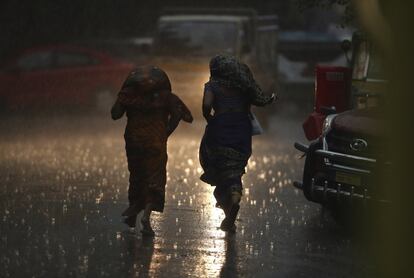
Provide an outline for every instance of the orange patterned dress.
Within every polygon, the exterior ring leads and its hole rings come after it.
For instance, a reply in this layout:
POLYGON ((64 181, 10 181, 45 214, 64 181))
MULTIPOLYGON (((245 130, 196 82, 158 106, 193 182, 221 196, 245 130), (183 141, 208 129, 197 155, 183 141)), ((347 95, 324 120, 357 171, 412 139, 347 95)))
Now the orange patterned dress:
POLYGON ((118 98, 111 111, 113 119, 121 118, 126 112, 127 122, 124 136, 126 144, 126 151, 130 175, 129 182, 128 198, 131 205, 135 205, 137 212, 145 208, 146 204, 151 203, 154 211, 162 212, 164 208, 164 202, 166 179, 167 147, 168 136, 175 130, 180 120, 192 122, 193 118, 189 110, 179 97, 172 93, 170 82, 165 72, 156 67, 151 66, 138 68, 131 72, 118 95, 118 98))

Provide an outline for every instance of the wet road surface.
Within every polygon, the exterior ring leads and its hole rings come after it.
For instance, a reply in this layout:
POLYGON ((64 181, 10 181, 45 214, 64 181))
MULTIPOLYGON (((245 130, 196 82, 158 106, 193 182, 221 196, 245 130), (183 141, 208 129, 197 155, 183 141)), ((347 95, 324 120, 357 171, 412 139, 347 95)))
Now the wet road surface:
POLYGON ((364 260, 363 249, 319 205, 307 202, 301 193, 292 187, 292 181, 301 177, 302 161, 292 146, 295 139, 302 139, 299 120, 274 117, 269 132, 265 135, 254 138, 253 155, 249 162, 244 180, 244 192, 235 235, 227 235, 218 228, 223 217, 222 211, 216 208, 211 187, 198 180, 201 170, 197 159, 199 142, 202 134, 202 124, 188 125, 182 123, 169 142, 168 176, 165 213, 161 214, 154 213, 153 221, 156 238, 143 238, 139 232, 130 232, 120 221, 120 214, 127 205, 128 173, 122 136, 124 123, 85 117, 64 117, 55 119, 9 119, 0 123, 3 131, 0 140, 0 277, 306 277, 356 277, 364 275, 371 268, 364 260))

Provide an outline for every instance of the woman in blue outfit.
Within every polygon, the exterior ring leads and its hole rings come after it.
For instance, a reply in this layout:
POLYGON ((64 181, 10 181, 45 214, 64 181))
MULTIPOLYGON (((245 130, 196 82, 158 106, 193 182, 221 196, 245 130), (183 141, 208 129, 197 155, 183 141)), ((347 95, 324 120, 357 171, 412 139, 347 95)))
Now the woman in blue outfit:
POLYGON ((255 81, 249 67, 231 56, 218 55, 210 60, 210 79, 205 85, 203 100, 203 115, 207 122, 205 132, 200 147, 200 162, 204 172, 199 179, 215 187, 214 194, 217 202, 217 206, 223 209, 225 217, 220 226, 223 231, 235 232, 235 221, 238 213, 242 190, 242 176, 245 172, 245 167, 251 154, 252 130, 250 115, 250 105, 263 106, 274 101, 274 95, 266 97, 255 81))

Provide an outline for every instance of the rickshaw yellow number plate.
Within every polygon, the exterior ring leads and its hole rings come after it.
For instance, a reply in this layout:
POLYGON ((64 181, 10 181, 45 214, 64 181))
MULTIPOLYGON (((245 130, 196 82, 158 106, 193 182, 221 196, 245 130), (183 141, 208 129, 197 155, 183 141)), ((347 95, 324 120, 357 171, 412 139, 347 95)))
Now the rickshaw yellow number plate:
POLYGON ((358 186, 361 186, 361 177, 358 176, 353 174, 350 174, 342 172, 336 172, 336 176, 335 178, 336 182, 346 184, 358 186))

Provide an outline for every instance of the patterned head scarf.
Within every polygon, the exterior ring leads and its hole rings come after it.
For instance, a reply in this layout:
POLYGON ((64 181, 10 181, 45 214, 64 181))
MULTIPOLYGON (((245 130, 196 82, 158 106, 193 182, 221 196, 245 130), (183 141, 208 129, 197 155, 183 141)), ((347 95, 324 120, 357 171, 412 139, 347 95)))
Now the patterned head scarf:
POLYGON ((248 94, 251 100, 252 104, 262 106, 269 102, 270 98, 265 96, 262 90, 256 82, 254 78, 252 73, 247 65, 238 61, 235 57, 224 55, 217 55, 211 59, 209 64, 210 70, 210 81, 215 82, 225 87, 230 88, 234 88, 238 89, 243 93, 248 94))

